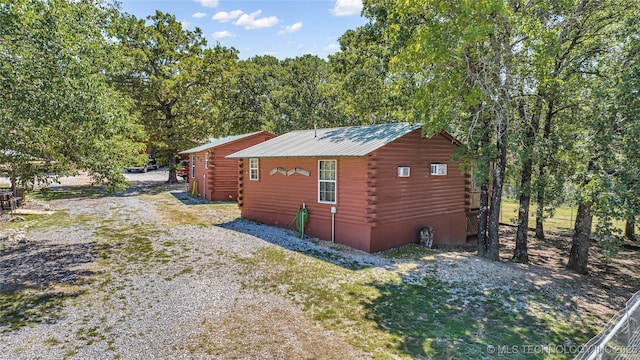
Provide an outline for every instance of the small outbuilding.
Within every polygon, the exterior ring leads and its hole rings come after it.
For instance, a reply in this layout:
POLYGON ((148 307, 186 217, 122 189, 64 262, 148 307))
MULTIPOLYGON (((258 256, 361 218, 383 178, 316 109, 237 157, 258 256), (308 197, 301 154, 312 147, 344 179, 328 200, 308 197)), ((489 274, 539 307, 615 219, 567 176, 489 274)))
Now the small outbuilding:
POLYGON ((469 179, 451 158, 459 143, 446 133, 440 133, 429 138, 423 138, 420 124, 393 123, 387 124, 298 131, 294 131, 229 155, 229 159, 239 159, 238 203, 243 217, 263 223, 287 228, 296 228, 296 224, 304 223, 304 233, 321 239, 330 240, 369 252, 375 252, 406 244, 417 243, 420 229, 430 226, 434 229, 434 245, 460 245, 466 242, 466 214, 469 207, 469 179), (298 213, 307 216, 302 222, 298 213))
POLYGON ((217 201, 228 201, 237 199, 238 189, 238 169, 236 160, 227 159, 226 156, 230 154, 271 139, 277 136, 269 132, 262 131, 247 134, 230 136, 222 138, 210 138, 208 143, 179 153, 188 156, 189 162, 188 180, 190 193, 208 200, 217 201))

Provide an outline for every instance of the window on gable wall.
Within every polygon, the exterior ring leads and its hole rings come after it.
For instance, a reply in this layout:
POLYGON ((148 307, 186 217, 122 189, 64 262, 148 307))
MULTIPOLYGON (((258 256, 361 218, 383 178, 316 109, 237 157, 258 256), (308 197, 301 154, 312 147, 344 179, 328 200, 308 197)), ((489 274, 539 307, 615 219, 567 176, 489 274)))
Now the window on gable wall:
POLYGON ((318 201, 321 203, 327 203, 336 204, 336 181, 337 177, 336 160, 319 160, 318 165, 318 201))
POLYGON ((258 180, 259 178, 259 159, 257 158, 250 158, 249 161, 249 175, 250 180, 258 180))
POLYGON ((447 175, 447 165, 445 164, 437 164, 433 163, 435 164, 431 164, 431 175, 435 175, 440 176, 447 175))

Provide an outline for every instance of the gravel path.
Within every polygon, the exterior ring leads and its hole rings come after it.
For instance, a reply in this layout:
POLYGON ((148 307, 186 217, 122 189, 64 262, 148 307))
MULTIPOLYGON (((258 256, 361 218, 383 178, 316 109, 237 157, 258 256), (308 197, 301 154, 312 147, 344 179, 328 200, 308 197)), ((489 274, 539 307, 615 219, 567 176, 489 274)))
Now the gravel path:
MULTIPOLYGON (((122 196, 60 200, 53 204, 80 218, 101 219, 101 226, 90 221, 67 226, 30 231, 27 236, 20 232, 4 232, 4 248, 0 248, 0 294, 28 288, 41 315, 4 312, 29 324, 14 331, 4 321, 0 322, 0 359, 120 359, 296 358, 368 358, 305 317, 297 306, 288 300, 248 286, 256 276, 240 260, 262 247, 276 245, 252 235, 252 231, 271 238, 290 237, 285 231, 240 221, 232 226, 249 227, 245 233, 214 226, 182 226, 164 229, 151 201, 135 195, 163 185, 167 172, 159 171, 146 174, 127 174, 134 186, 122 196), (150 231, 140 235, 129 231, 136 226, 149 227, 150 231)), ((74 185, 83 180, 70 179, 62 184, 74 185)), ((175 185, 174 191, 180 192, 183 185, 175 185)))

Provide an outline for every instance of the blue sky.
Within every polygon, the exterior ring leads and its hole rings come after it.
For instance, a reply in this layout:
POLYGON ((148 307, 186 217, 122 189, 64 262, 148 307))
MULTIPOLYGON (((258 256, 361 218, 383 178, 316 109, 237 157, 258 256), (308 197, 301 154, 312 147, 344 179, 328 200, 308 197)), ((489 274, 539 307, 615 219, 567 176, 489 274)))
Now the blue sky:
POLYGON ((173 14, 188 29, 200 28, 210 47, 218 42, 224 46, 235 47, 239 52, 239 58, 245 59, 258 55, 272 55, 281 59, 311 54, 324 58, 339 50, 338 38, 348 29, 353 29, 366 23, 366 19, 360 16, 362 4, 360 0, 264 0, 260 1, 238 0, 121 0, 122 10, 139 18, 146 18, 157 10, 173 14))

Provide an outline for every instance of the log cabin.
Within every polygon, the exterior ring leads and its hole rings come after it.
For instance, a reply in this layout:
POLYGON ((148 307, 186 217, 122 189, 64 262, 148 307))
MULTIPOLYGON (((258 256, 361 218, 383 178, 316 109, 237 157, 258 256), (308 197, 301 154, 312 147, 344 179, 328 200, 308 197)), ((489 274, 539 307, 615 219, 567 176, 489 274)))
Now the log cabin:
POLYGON ((225 158, 230 154, 273 138, 277 136, 269 132, 261 131, 247 134, 230 136, 221 138, 211 138, 208 143, 197 147, 180 152, 180 154, 188 156, 189 162, 188 180, 190 193, 202 198, 213 201, 233 201, 237 200, 238 188, 237 161, 225 158))
POLYGON ((467 233, 467 214, 470 207, 469 179, 459 168, 459 163, 451 160, 454 150, 460 145, 452 136, 443 132, 428 138, 423 137, 420 124, 392 123, 376 125, 293 131, 229 155, 228 159, 237 159, 238 189, 237 198, 242 217, 262 223, 287 228, 297 228, 303 234, 343 244, 369 252, 375 252, 403 245, 417 242, 420 229, 430 226, 434 229, 434 245, 455 246, 465 244, 467 233), (302 222, 298 218, 302 207, 307 218, 302 222))

